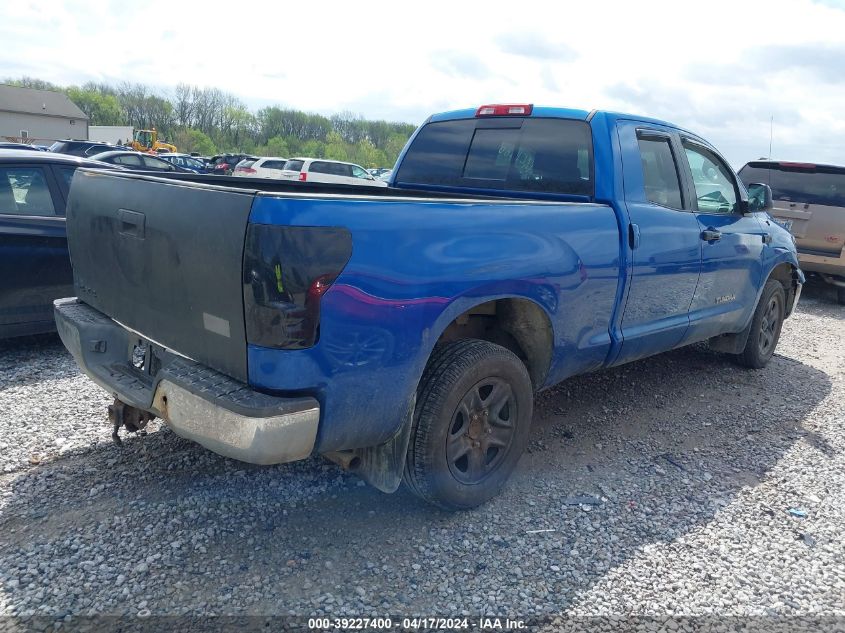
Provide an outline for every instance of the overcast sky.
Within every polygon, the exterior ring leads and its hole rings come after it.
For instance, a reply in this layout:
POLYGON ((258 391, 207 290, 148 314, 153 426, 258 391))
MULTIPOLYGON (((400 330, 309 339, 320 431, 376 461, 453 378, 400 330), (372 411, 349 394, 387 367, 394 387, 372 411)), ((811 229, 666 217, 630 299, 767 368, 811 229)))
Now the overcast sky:
POLYGON ((773 158, 845 164, 845 0, 657 2, 562 2, 377 1, 335 2, 331 0, 194 2, 113 0, 108 2, 14 0, 0 2, 0 78, 29 75, 63 85, 90 81, 139 81, 170 89, 180 82, 217 87, 237 95, 252 108, 275 104, 327 114, 348 110, 367 117, 419 123, 431 112, 498 102, 528 102, 545 105, 618 110, 662 118, 697 132, 719 147, 735 167, 769 153, 770 117, 774 117, 772 148, 773 158))

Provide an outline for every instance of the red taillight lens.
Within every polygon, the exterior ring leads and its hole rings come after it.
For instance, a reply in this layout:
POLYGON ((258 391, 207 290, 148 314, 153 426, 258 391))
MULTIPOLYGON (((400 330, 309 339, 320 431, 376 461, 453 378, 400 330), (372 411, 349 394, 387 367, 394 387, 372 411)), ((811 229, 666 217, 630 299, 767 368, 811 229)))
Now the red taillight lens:
POLYGON ((527 116, 531 114, 533 109, 533 104, 493 104, 480 106, 477 110, 475 115, 476 117, 489 116, 527 116))
POLYGON ((304 349, 314 345, 319 337, 321 299, 338 277, 350 258, 352 251, 351 233, 345 229, 332 227, 294 227, 273 225, 249 224, 244 249, 244 306, 247 343, 278 349, 304 349))
POLYGON ((256 170, 252 168, 246 167, 236 167, 235 171, 246 173, 256 173, 256 170))
POLYGON ((307 180, 307 173, 305 172, 300 172, 298 179, 298 180, 302 182, 306 182, 307 180))

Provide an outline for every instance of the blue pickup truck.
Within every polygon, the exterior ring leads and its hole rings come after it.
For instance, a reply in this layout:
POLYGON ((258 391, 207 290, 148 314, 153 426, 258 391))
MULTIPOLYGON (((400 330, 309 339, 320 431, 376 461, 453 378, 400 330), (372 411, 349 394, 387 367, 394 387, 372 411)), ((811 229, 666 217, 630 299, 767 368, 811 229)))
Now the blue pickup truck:
POLYGON ((473 507, 496 495, 512 472, 529 439, 533 393, 571 377, 705 340, 752 369, 763 367, 773 355, 784 319, 795 309, 803 281, 791 235, 768 216, 772 194, 765 185, 745 187, 717 151, 699 136, 664 122, 622 114, 508 104, 432 115, 413 135, 398 160, 388 189, 235 179, 228 187, 203 175, 154 176, 83 169, 73 181, 68 210, 68 235, 77 297, 55 302, 55 316, 60 337, 87 374, 116 397, 108 413, 115 427, 136 431, 158 415, 178 434, 226 456, 257 464, 285 463, 322 453, 385 492, 393 492, 403 480, 419 497, 450 510, 473 507))

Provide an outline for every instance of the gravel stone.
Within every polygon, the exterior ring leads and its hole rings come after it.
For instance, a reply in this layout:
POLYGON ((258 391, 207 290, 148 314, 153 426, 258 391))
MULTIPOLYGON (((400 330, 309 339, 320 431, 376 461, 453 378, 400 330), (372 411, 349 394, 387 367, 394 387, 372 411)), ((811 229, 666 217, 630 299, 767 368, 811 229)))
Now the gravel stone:
MULTIPOLYGON (((444 616, 492 614, 543 618, 548 631, 577 630, 578 616, 591 616, 592 630, 615 631, 624 618, 638 617, 635 630, 697 630, 678 616, 761 617, 770 630, 819 630, 819 616, 845 616, 845 406, 845 309, 831 302, 826 290, 807 286, 797 314, 786 322, 777 355, 766 369, 750 372, 702 344, 569 381, 537 395, 530 447, 502 494, 479 509, 451 514, 421 504, 405 490, 386 496, 321 458, 272 467, 253 466, 220 457, 152 422, 146 435, 124 435, 122 447, 111 442, 106 408, 112 398, 83 375, 54 335, 0 343, 0 616, 28 617, 45 631, 64 626, 68 618, 98 614, 138 617, 291 614, 306 616, 427 614, 444 616), (789 508, 806 510, 806 518, 790 517, 789 508), (776 629, 781 617, 791 628, 776 629)), ((735 630, 731 622, 716 622, 711 630, 735 630)))

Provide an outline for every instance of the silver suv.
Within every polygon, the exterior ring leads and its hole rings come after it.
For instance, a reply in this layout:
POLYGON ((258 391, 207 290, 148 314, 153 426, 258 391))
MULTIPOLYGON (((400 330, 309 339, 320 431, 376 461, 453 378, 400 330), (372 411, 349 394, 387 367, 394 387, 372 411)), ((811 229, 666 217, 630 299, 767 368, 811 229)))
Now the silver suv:
POLYGON ((815 273, 827 282, 837 287, 838 302, 845 305, 845 167, 804 163, 762 160, 747 163, 739 172, 740 178, 747 186, 751 183, 767 183, 772 190, 773 208, 770 213, 793 234, 796 241, 799 262, 803 271, 815 273))

